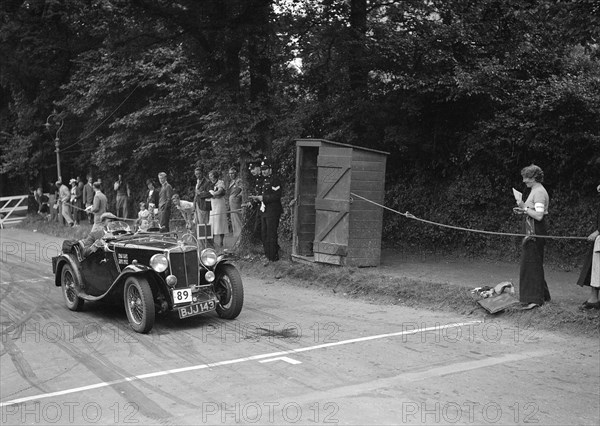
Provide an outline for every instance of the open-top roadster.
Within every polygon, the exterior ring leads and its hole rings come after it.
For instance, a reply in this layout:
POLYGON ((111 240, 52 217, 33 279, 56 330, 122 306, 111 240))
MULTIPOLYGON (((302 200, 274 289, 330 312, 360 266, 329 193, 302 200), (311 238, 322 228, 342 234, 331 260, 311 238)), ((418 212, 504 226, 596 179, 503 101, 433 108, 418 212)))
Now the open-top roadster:
POLYGON ((178 239, 175 234, 164 234, 152 232, 132 234, 124 222, 112 222, 108 233, 94 244, 97 249, 90 254, 83 255, 88 252, 79 241, 65 241, 62 254, 53 258, 52 263, 56 286, 61 286, 65 302, 69 309, 75 311, 81 310, 85 301, 112 300, 123 300, 129 323, 136 332, 147 333, 153 328, 156 313, 177 311, 180 318, 186 318, 215 310, 220 317, 228 319, 236 318, 241 312, 244 296, 241 276, 226 254, 218 254, 211 248, 201 249, 190 234, 178 239))

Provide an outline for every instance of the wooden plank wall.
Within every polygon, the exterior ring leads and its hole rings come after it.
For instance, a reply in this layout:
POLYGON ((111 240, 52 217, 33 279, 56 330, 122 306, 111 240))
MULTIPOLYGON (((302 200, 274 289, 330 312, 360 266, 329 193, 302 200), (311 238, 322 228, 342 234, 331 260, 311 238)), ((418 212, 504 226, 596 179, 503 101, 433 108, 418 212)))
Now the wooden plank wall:
POLYGON ((316 216, 315 205, 315 200, 317 188, 317 159, 319 151, 319 147, 308 147, 304 146, 299 148, 301 151, 300 169, 296 177, 299 183, 298 197, 297 201, 298 205, 297 211, 298 217, 296 233, 297 237, 297 254, 305 256, 313 256, 313 242, 315 234, 315 220, 316 216))
MULTIPOLYGON (((347 264, 355 266, 378 266, 380 262, 383 213, 383 209, 354 196, 350 209, 350 227, 348 247, 347 264)), ((353 154, 351 192, 359 195, 380 204, 383 204, 385 179, 386 155, 354 148, 353 154)))

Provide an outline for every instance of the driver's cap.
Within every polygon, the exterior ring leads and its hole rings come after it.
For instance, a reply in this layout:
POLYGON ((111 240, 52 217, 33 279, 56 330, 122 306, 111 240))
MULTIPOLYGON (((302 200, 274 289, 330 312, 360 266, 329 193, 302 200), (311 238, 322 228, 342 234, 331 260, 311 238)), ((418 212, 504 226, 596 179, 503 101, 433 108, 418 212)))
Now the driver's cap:
POLYGON ((109 212, 106 212, 101 215, 101 220, 103 221, 107 219, 110 219, 115 220, 119 218, 113 214, 109 212))

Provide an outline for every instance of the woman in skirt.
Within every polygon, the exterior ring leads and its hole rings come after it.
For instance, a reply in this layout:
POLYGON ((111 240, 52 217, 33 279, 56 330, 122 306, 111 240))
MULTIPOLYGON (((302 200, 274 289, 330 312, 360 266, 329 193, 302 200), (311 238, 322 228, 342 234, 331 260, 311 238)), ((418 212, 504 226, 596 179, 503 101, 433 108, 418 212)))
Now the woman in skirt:
POLYGON ((525 236, 522 245, 522 252, 520 268, 519 297, 524 309, 530 309, 541 306, 550 299, 550 293, 545 279, 543 265, 545 239, 537 236, 547 235, 547 225, 545 217, 548 213, 549 199, 548 193, 542 184, 544 176, 542 169, 535 165, 525 167, 521 171, 523 182, 531 191, 525 202, 521 200, 517 202, 524 217, 523 223, 525 236))

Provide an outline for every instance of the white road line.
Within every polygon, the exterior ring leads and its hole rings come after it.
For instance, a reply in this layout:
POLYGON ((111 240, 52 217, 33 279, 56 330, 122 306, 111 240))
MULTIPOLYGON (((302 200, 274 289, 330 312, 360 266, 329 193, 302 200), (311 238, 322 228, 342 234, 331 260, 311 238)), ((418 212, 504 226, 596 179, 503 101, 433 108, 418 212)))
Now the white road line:
POLYGON ((286 362, 290 364, 294 364, 295 365, 300 364, 303 362, 287 357, 275 357, 277 358, 273 358, 259 361, 261 363, 266 363, 276 361, 282 361, 286 362))
POLYGON ((484 321, 469 321, 471 322, 457 323, 402 331, 398 332, 375 335, 329 343, 306 347, 277 352, 262 354, 241 358, 206 364, 197 365, 161 371, 122 378, 108 382, 103 382, 91 385, 15 399, 0 403, 0 408, 10 405, 36 400, 91 390, 111 386, 122 383, 191 371, 223 366, 228 365, 277 357, 331 347, 380 339, 414 334, 431 331, 438 331, 443 329, 467 326, 481 323, 484 321))

